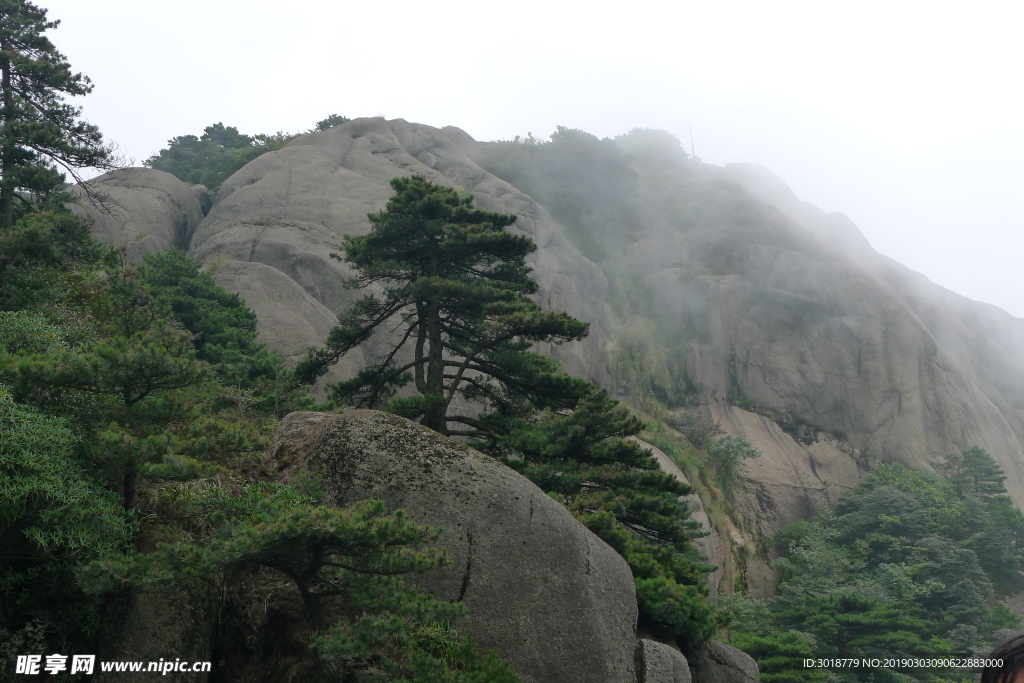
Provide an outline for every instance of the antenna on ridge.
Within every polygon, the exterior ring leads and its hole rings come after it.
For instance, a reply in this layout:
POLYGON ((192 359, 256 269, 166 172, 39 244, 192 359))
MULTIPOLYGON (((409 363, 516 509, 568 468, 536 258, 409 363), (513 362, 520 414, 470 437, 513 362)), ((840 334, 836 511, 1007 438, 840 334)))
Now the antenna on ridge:
POLYGON ((690 124, 689 129, 691 145, 691 156, 696 158, 695 150, 694 146, 692 124, 690 124))

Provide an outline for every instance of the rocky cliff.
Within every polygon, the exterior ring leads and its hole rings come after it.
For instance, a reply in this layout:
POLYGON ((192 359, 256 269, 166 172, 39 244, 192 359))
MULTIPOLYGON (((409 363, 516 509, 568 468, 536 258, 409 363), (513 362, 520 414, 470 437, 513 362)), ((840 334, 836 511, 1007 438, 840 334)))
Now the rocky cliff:
MULTIPOLYGON (((164 174, 133 168, 95 180, 125 207, 117 226, 97 215, 97 236, 136 250, 177 243, 205 262, 222 285, 241 294, 259 316, 262 341, 293 360, 319 342, 356 295, 342 286, 347 266, 331 257, 345 235, 368 231, 367 213, 384 207, 391 177, 413 173, 472 192, 481 208, 518 214, 515 229, 531 236, 539 247, 532 259, 543 305, 591 322, 593 331, 585 342, 552 349, 569 371, 620 391, 656 394, 672 406, 703 411, 733 433, 746 436, 764 455, 745 470, 752 487, 744 507, 768 535, 789 521, 817 512, 873 465, 890 460, 925 468, 939 454, 977 444, 990 451, 1008 475, 1007 488, 1019 506, 1024 500, 1024 322, 993 307, 963 298, 874 252, 850 221, 800 202, 781 181, 756 165, 713 167, 689 158, 669 142, 658 149, 627 135, 618 143, 629 166, 621 191, 632 203, 612 246, 602 249, 561 211, 561 223, 532 198, 481 167, 494 151, 459 129, 362 118, 297 139, 281 150, 261 156, 225 182, 207 216, 185 187, 164 174)), ((354 372, 364 360, 355 353, 334 369, 335 377, 354 372)), ((752 582, 763 588, 770 576, 752 582)))
MULTIPOLYGON (((444 528, 440 543, 452 564, 408 579, 442 600, 463 601, 470 611, 460 626, 481 646, 495 649, 526 683, 726 683, 758 680, 756 663, 743 653, 720 643, 707 644, 688 660, 677 649, 637 633, 637 603, 632 573, 621 557, 530 481, 489 457, 400 417, 375 411, 355 410, 342 413, 294 413, 286 417, 260 468, 264 477, 290 483, 312 472, 320 477, 326 504, 342 506, 371 497, 383 500, 389 509, 403 509, 418 522, 444 528)), ((190 660, 215 662, 218 679, 251 683, 310 680, 309 626, 295 584, 269 573, 237 572, 216 577, 202 589, 174 587, 155 593, 135 594, 110 621, 110 658, 136 659, 162 656, 169 642, 190 660)), ((136 680, 162 680, 157 673, 136 680)))

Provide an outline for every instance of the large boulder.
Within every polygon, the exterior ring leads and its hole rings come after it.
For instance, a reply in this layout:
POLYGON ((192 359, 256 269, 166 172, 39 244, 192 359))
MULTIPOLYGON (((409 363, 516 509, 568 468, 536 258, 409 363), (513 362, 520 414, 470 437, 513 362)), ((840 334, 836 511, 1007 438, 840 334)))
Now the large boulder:
POLYGON ((490 458, 400 417, 375 411, 353 410, 341 414, 293 413, 282 422, 279 441, 272 447, 268 464, 287 480, 306 470, 322 475, 324 488, 333 503, 343 505, 369 498, 382 499, 390 509, 403 509, 419 522, 444 527, 441 543, 453 564, 417 578, 418 584, 442 600, 463 600, 469 611, 464 627, 479 645, 495 648, 527 683, 582 681, 589 683, 634 683, 637 609, 632 574, 622 558, 528 480, 490 458))
POLYGON ((756 683, 761 680, 756 662, 748 655, 734 647, 715 641, 710 641, 701 647, 697 654, 689 659, 693 683, 756 683))
POLYGON ((692 679, 691 672, 686 658, 676 649, 663 643, 646 639, 641 639, 638 644, 640 667, 637 679, 638 683, 691 683, 692 679))
POLYGON ((77 185, 73 191, 80 199, 71 207, 78 214, 93 220, 91 232, 100 242, 125 249, 130 261, 139 262, 145 253, 165 250, 174 247, 188 250, 193 234, 205 216, 195 192, 184 183, 169 173, 145 168, 129 168, 106 173, 85 183, 88 191, 77 185))

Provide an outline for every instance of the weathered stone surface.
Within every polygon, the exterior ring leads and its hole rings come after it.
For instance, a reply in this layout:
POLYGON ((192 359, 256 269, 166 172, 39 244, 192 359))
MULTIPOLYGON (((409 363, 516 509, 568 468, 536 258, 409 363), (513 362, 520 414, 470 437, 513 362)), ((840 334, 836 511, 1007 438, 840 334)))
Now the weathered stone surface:
POLYGON ((676 649, 668 645, 656 641, 641 639, 639 643, 641 663, 641 670, 638 674, 637 683, 691 683, 691 673, 686 658, 676 649))
MULTIPOLYGON (((774 414, 793 418, 841 443, 862 471, 885 461, 900 461, 912 467, 926 467, 941 453, 977 445, 988 449, 1008 474, 1007 487, 1019 506, 1024 499, 1024 322, 992 307, 965 299, 873 252, 849 221, 797 201, 783 184, 762 169, 732 165, 717 172, 723 185, 704 199, 704 210, 687 239, 687 261, 714 272, 697 278, 677 295, 694 332, 687 365, 694 383, 724 409, 724 397, 737 395, 774 414)), ((781 478, 795 492, 800 480, 781 478)))
POLYGON ((528 480, 489 458, 411 422, 386 413, 356 410, 341 414, 297 413, 288 416, 281 425, 281 438, 271 450, 271 465, 287 478, 305 468, 323 474, 325 490, 338 505, 368 498, 381 498, 390 509, 402 508, 419 521, 445 528, 440 546, 446 549, 454 564, 416 579, 423 587, 444 600, 463 600, 470 610, 465 627, 479 645, 496 648, 527 683, 578 681, 632 683, 636 680, 635 660, 637 608, 631 571, 619 556, 528 480))
POLYGON ((756 662, 750 657, 736 648, 726 644, 715 641, 710 641, 698 651, 697 655, 689 659, 693 683, 756 683, 761 680, 756 662))
POLYGON ((259 324, 257 339, 287 358, 302 357, 309 347, 320 344, 333 326, 337 324, 337 319, 327 308, 310 296, 293 280, 276 269, 257 262, 227 261, 211 269, 216 283, 230 291, 238 291, 248 307, 256 313, 259 324))
POLYGON ((796 440, 776 423, 760 414, 716 402, 699 408, 702 416, 718 424, 728 434, 745 437, 762 457, 744 461, 741 468, 744 494, 738 497, 738 506, 744 519, 749 520, 746 533, 734 527, 722 531, 729 534, 728 545, 724 536, 716 532, 702 541, 715 547, 715 562, 720 567, 711 580, 715 585, 732 586, 736 577, 728 546, 744 548, 743 580, 749 596, 761 599, 772 596, 779 576, 772 563, 777 556, 776 548, 766 548, 760 539, 773 538, 781 528, 792 522, 819 514, 829 505, 836 503, 841 495, 855 486, 863 471, 856 458, 845 447, 831 439, 806 437, 807 443, 796 440))
MULTIPOLYGON (((203 212, 193 190, 169 173, 145 168, 130 168, 110 172, 87 182, 95 191, 106 197, 107 211, 101 210, 83 198, 71 207, 78 214, 93 219, 92 234, 103 243, 126 248, 128 259, 138 263, 145 253, 164 250, 173 247, 187 249, 194 233, 203 218, 203 212)), ((84 194, 80 188, 74 188, 79 197, 84 194)))
MULTIPOLYGON (((540 284, 539 303, 594 323, 588 341, 555 348, 572 373, 606 376, 599 358, 603 336, 600 322, 607 282, 597 267, 579 254, 544 210, 524 194, 478 167, 463 151, 472 141, 463 131, 374 118, 353 120, 325 131, 299 137, 282 150, 262 155, 229 178, 221 187, 214 206, 197 233, 191 247, 192 255, 204 261, 214 258, 258 262, 276 269, 296 282, 308 294, 336 315, 348 308, 362 293, 344 288, 343 280, 351 274, 346 264, 330 257, 339 250, 343 235, 361 235, 369 231, 368 213, 382 210, 393 192, 388 183, 396 176, 420 174, 437 183, 460 187, 472 192, 480 208, 520 215, 513 229, 530 235, 539 246, 533 257, 534 273, 540 284)), ((300 324, 301 310, 282 306, 260 323, 284 329, 300 324)), ((244 275, 235 280, 233 291, 243 293, 248 286, 244 275)), ((379 340, 368 345, 369 357, 384 346, 379 340)))

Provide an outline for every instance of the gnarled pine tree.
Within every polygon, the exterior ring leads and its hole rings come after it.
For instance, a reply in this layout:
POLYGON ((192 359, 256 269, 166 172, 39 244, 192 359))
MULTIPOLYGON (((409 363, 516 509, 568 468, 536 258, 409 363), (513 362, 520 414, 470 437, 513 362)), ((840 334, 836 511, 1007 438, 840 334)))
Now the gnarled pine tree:
POLYGON ((525 259, 537 247, 529 237, 505 231, 517 217, 473 209, 472 200, 452 188, 435 185, 419 175, 391 180, 396 193, 383 212, 369 215, 373 230, 363 237, 345 237, 345 259, 359 271, 352 286, 383 285, 383 293, 364 296, 331 332, 324 349, 314 350, 295 370, 302 381, 312 382, 345 354, 370 338, 378 329, 399 317, 406 328, 387 353, 352 379, 333 386, 332 399, 361 407, 379 407, 391 399, 398 388, 413 381, 417 395, 391 401, 387 408, 446 435, 484 436, 487 425, 471 416, 449 414, 453 401, 458 394, 510 413, 518 407, 545 408, 572 407, 585 392, 586 383, 559 373, 555 361, 528 350, 533 343, 578 340, 587 334, 589 325, 562 313, 546 312, 528 296, 538 291, 525 259), (450 423, 465 425, 468 429, 450 429, 450 423))
MULTIPOLYGON (((10 227, 14 223, 16 199, 22 198, 19 190, 41 196, 60 188, 64 178, 61 169, 80 182, 78 169, 92 167, 106 169, 118 167, 118 163, 97 127, 79 119, 81 109, 63 101, 65 96, 85 95, 92 90, 89 78, 72 72, 70 66, 43 32, 58 27, 59 21, 47 21, 46 10, 24 0, 0 0, 0 228, 10 227)), ((91 194, 91 188, 84 187, 85 194, 91 194)))

